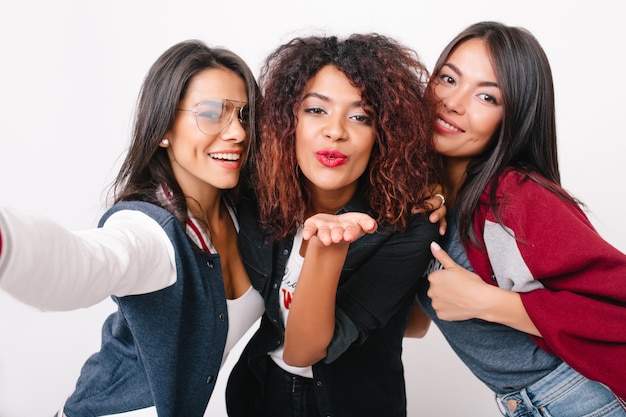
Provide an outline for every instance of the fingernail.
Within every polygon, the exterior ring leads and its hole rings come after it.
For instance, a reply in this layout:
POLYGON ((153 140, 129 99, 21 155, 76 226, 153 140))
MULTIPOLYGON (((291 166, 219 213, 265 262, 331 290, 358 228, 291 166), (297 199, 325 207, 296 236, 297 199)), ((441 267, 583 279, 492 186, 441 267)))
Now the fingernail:
POLYGON ((439 244, 437 242, 433 241, 432 243, 431 241, 431 248, 434 250, 441 250, 441 248, 439 244))

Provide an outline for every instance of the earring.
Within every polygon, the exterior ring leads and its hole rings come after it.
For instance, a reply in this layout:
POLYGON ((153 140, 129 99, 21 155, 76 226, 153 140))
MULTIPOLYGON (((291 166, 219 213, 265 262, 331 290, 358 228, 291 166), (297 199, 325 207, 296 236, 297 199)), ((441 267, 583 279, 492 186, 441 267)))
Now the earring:
POLYGON ((161 140, 160 144, 164 147, 168 147, 169 145, 169 139, 165 138, 161 140))

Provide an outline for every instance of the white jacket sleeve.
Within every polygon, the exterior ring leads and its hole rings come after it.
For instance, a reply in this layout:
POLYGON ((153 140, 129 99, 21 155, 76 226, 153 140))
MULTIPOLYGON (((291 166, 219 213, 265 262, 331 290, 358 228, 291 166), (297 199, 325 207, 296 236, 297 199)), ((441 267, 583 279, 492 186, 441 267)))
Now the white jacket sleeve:
POLYGON ((111 295, 123 296, 141 294, 159 290, 173 284, 176 280, 176 270, 173 244, 157 222, 142 212, 130 210, 119 211, 109 217, 103 227, 74 232, 66 230, 53 221, 37 215, 27 215, 3 207, 0 211, 0 231, 3 241, 0 259, 0 287, 18 300, 43 310, 65 311, 94 305, 111 295))

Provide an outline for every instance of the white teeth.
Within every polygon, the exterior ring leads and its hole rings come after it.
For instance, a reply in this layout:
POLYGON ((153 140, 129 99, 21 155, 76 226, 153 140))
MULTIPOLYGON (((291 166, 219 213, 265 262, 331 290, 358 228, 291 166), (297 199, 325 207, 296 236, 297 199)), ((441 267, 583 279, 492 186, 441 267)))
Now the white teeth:
POLYGON ((216 159, 221 159, 226 160, 235 161, 240 159, 241 155, 236 153, 213 153, 209 154, 210 157, 216 159))
POLYGON ((437 118, 437 123, 443 127, 448 129, 457 131, 462 132, 462 130, 457 128, 456 127, 451 125, 440 118, 437 118))

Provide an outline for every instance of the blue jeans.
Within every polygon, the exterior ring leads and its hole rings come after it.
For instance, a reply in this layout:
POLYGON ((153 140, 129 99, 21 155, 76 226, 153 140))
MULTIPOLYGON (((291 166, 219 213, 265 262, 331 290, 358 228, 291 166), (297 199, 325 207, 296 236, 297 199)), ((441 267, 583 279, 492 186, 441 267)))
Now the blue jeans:
POLYGON ((622 407, 614 394, 603 384, 589 380, 571 368, 567 364, 563 363, 553 371, 538 381, 529 386, 518 391, 502 395, 497 394, 496 399, 499 409, 504 416, 513 417, 626 417, 626 412, 622 407))

